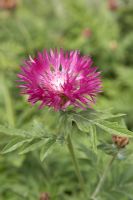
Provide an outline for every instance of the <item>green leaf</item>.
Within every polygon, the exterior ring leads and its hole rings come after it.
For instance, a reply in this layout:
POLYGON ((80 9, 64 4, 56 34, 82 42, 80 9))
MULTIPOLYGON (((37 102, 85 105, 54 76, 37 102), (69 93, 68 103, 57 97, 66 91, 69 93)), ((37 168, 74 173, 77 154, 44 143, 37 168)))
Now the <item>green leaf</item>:
POLYGON ((0 132, 10 136, 17 136, 23 138, 48 138, 51 136, 48 134, 46 134, 47 132, 44 127, 43 128, 40 124, 36 122, 36 124, 34 123, 28 127, 27 126, 27 130, 20 129, 9 127, 5 127, 7 126, 0 125, 0 132))
POLYGON ((89 161, 90 159, 91 164, 94 163, 92 164, 96 164, 97 158, 96 153, 91 149, 90 149, 84 145, 82 144, 80 144, 80 146, 79 150, 83 152, 87 158, 89 161))
POLYGON ((54 139, 48 139, 47 141, 42 148, 40 154, 40 160, 43 161, 46 157, 50 151, 52 146, 55 144, 56 140, 54 139))
POLYGON ((111 111, 107 110, 103 111, 95 110, 85 110, 87 111, 82 111, 78 113, 80 115, 90 120, 105 120, 115 118, 119 118, 124 116, 126 115, 121 113, 117 114, 113 114, 109 112, 111 111))
POLYGON ((118 122, 111 122, 104 120, 93 120, 89 118, 89 119, 84 116, 80 115, 82 112, 80 113, 72 114, 72 120, 75 121, 79 129, 84 132, 90 132, 91 130, 91 125, 94 124, 96 125, 105 131, 106 131, 111 134, 115 134, 117 135, 133 137, 133 132, 129 131, 125 126, 124 128, 122 124, 121 126, 118 122))
POLYGON ((115 188, 114 191, 114 192, 118 193, 118 196, 120 192, 124 197, 129 197, 127 198, 133 200, 133 198, 131 197, 133 197, 131 193, 130 195, 130 193, 123 190, 123 187, 122 189, 120 188, 121 189, 117 188, 119 189, 115 188))
POLYGON ((96 123, 95 122, 95 121, 100 122, 98 121, 102 121, 106 119, 116 118, 124 116, 124 114, 120 114, 114 115, 108 112, 104 112, 92 110, 93 111, 88 110, 87 111, 83 111, 78 113, 73 113, 71 117, 72 117, 72 120, 75 121, 75 122, 80 130, 84 132, 90 132, 91 130, 91 125, 96 123))
POLYGON ((71 115, 67 115, 69 114, 62 112, 64 113, 61 112, 60 118, 58 126, 58 128, 62 134, 62 136, 66 139, 68 136, 72 131, 71 132, 72 128, 72 122, 71 115))
POLYGON ((87 119, 86 118, 81 116, 82 115, 77 114, 73 114, 72 116, 72 120, 77 124, 77 126, 79 129, 80 130, 84 132, 89 132, 91 128, 91 122, 87 119))
POLYGON ((97 121, 99 122, 94 122, 96 125, 105 131, 109 133, 115 135, 113 134, 124 136, 133 137, 133 132, 130 131, 121 125, 120 125, 116 122, 101 121, 97 121))
POLYGON ((22 151, 18 154, 23 154, 27 153, 31 151, 33 151, 39 148, 41 148, 41 146, 45 145, 45 140, 44 139, 39 141, 38 141, 32 144, 27 147, 22 151))
POLYGON ((35 137, 45 137, 45 138, 49 137, 49 134, 47 134, 48 130, 47 131, 45 126, 44 128, 44 125, 37 120, 33 120, 31 127, 28 128, 28 131, 30 128, 30 132, 32 129, 32 136, 35 137))
POLYGON ((92 148, 93 149, 96 154, 97 152, 97 143, 98 143, 96 131, 96 127, 93 125, 91 126, 90 127, 90 134, 91 138, 92 148))
POLYGON ((31 134, 28 132, 24 130, 13 128, 7 127, 0 125, 0 132, 10 136, 17 136, 26 138, 31 137, 31 134))
POLYGON ((119 150, 118 149, 114 144, 110 144, 106 142, 101 142, 101 144, 99 144, 97 148, 101 150, 105 153, 109 155, 116 155, 117 154, 119 150))
POLYGON ((3 154, 11 152, 17 149, 23 145, 23 144, 27 142, 31 142, 31 139, 22 140, 21 138, 14 138, 16 139, 12 139, 3 149, 1 153, 3 154))

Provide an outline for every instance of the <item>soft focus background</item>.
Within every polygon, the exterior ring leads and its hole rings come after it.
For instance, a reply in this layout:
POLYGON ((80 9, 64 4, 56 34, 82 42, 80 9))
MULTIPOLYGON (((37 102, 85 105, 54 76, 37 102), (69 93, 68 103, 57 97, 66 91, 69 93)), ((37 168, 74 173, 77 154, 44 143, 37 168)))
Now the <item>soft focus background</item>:
MULTIPOLYGON (((78 49, 83 54, 90 55, 102 72, 103 80, 103 92, 98 98, 96 107, 102 109, 112 109, 116 112, 127 113, 126 122, 129 129, 133 130, 133 31, 133 1, 131 0, 37 0, 0 0, 0 123, 19 128, 25 127, 36 119, 42 121, 46 128, 54 131, 57 123, 55 114, 47 109, 39 111, 36 106, 32 107, 27 103, 26 98, 19 96, 19 89, 17 89, 16 75, 19 70, 19 66, 23 63, 24 59, 30 55, 34 56, 40 50, 54 48, 63 48, 67 50, 78 49)), ((47 192, 52 200, 85 200, 77 185, 77 179, 69 155, 65 146, 58 145, 55 149, 46 159, 43 163, 39 162, 38 151, 21 156, 16 153, 11 153, 4 155, 0 155, 0 200, 40 200, 48 200, 43 197, 42 193, 47 192)), ((133 200, 133 162, 131 156, 123 161, 119 161, 115 163, 109 176, 107 182, 101 192, 98 200, 133 200)), ((86 184, 88 188, 88 194, 92 193, 102 169, 103 169, 108 156, 100 151, 97 156, 89 149, 89 141, 87 136, 83 137, 83 141, 86 145, 77 148, 77 157, 78 155, 81 170, 86 180, 86 184)), ((0 143, 1 147, 7 142, 6 137, 0 134, 0 143)), ((111 140, 111 135, 106 138, 104 139, 111 140)))

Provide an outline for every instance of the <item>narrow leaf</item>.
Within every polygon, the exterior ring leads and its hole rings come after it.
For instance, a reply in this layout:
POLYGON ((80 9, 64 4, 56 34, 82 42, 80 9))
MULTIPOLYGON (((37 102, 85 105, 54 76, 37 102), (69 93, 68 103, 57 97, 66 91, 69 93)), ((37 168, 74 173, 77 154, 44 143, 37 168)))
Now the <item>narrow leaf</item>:
POLYGON ((97 121, 99 122, 94 122, 96 125, 105 131, 109 132, 107 133, 114 134, 124 136, 133 137, 133 132, 130 131, 121 125, 120 125, 116 122, 101 121, 97 121))
POLYGON ((106 110, 103 112, 104 111, 92 110, 85 110, 87 111, 82 111, 79 113, 78 114, 86 118, 86 119, 95 120, 106 120, 114 118, 119 118, 124 116, 126 115, 121 113, 117 114, 113 114, 106 110))
POLYGON ((31 139, 22 140, 21 138, 14 138, 16 139, 12 139, 3 149, 1 153, 3 154, 11 152, 17 149, 23 145, 23 144, 27 142, 31 142, 31 139))
POLYGON ((48 139, 48 140, 44 145, 41 150, 40 155, 40 160, 43 161, 46 157, 51 149, 51 148, 54 144, 56 141, 55 139, 48 139))
POLYGON ((0 132, 10 136, 14 136, 25 137, 23 138, 28 137, 26 138, 31 137, 31 134, 28 134, 30 133, 24 130, 13 128, 7 127, 0 125, 0 132))
POLYGON ((97 140, 96 128, 93 124, 91 127, 90 125, 90 134, 91 138, 92 148, 93 149, 96 154, 97 152, 97 145, 98 141, 97 140))
POLYGON ((13 128, 11 127, 6 127, 2 125, 0 125, 0 132, 10 136, 17 136, 23 138, 40 138, 42 137, 47 138, 51 136, 48 133, 46 136, 46 130, 45 132, 44 128, 39 127, 39 125, 35 127, 36 126, 31 127, 30 125, 27 130, 13 128))
POLYGON ((30 145, 24 149, 24 150, 19 153, 20 154, 29 153, 27 152, 33 151, 39 148, 41 148, 41 146, 45 145, 45 140, 44 139, 39 141, 38 141, 30 145))

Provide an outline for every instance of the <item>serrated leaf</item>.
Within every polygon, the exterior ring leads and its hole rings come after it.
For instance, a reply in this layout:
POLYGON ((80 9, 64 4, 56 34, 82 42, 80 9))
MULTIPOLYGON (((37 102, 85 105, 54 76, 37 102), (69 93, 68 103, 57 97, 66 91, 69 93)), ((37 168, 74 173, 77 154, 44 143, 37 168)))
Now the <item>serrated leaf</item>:
POLYGON ((123 136, 133 137, 133 132, 130 131, 124 127, 120 125, 116 122, 101 121, 100 122, 98 121, 99 122, 94 122, 96 125, 105 131, 109 133, 114 135, 114 134, 118 135, 123 136))
POLYGON ((39 141, 38 141, 30 145, 24 149, 24 150, 19 153, 19 154, 23 154, 28 153, 28 152, 33 151, 39 148, 41 148, 42 145, 45 145, 45 140, 44 139, 39 141))
POLYGON ((5 146, 1 152, 3 154, 11 152, 17 149, 23 145, 23 144, 27 142, 31 142, 31 139, 29 139, 23 140, 19 138, 14 138, 16 139, 13 139, 5 146))
POLYGON ((49 151, 54 144, 55 144, 56 140, 54 139, 48 139, 48 141, 44 144, 44 148, 43 146, 40 153, 40 160, 43 161, 46 157, 48 155, 49 151))

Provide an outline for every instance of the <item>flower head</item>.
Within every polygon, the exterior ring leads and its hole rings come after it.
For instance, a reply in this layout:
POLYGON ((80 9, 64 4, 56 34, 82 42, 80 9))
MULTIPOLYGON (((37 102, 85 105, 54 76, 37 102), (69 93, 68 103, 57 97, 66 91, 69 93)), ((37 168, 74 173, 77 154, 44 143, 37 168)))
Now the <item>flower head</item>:
POLYGON ((38 53, 37 57, 33 59, 30 56, 29 60, 25 61, 24 66, 21 67, 21 72, 18 76, 21 83, 19 87, 21 88, 21 93, 29 95, 28 101, 34 104, 39 101, 41 102, 40 108, 47 106, 52 107, 56 110, 65 110, 69 106, 78 107, 84 109, 92 106, 95 102, 95 98, 98 93, 101 92, 101 83, 100 72, 97 72, 97 67, 92 67, 92 61, 90 57, 85 56, 81 56, 79 51, 71 51, 70 53, 66 52, 66 54, 62 49, 58 52, 55 48, 55 50, 50 50, 49 54, 45 49, 43 53, 38 53))

